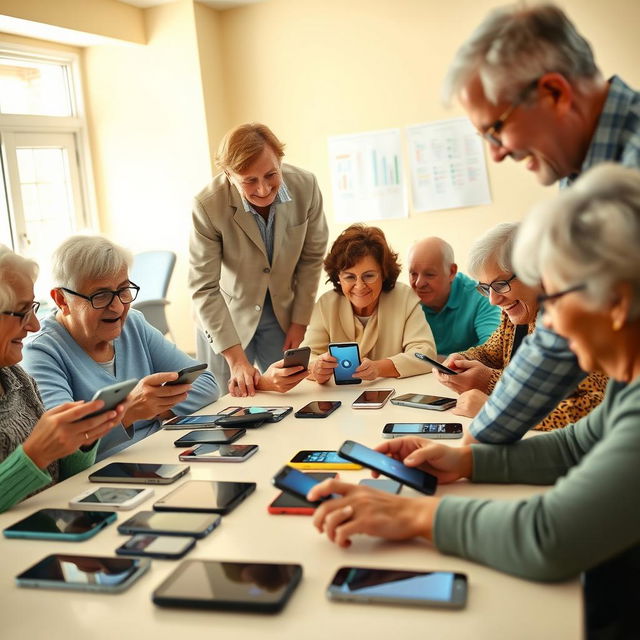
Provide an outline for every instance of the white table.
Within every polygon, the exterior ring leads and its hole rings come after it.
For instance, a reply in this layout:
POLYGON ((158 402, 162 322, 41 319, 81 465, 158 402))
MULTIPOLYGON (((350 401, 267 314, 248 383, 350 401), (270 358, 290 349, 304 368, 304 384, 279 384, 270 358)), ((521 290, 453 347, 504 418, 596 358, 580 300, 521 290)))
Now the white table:
MULTIPOLYGON (((267 506, 278 492, 271 484, 271 476, 300 449, 337 449, 346 438, 374 447, 381 439, 380 431, 386 422, 455 421, 469 424, 447 412, 434 412, 388 404, 383 410, 352 410, 350 405, 362 388, 394 386, 398 394, 412 392, 450 395, 431 375, 354 386, 322 387, 306 381, 286 395, 262 393, 251 399, 234 399, 227 396, 199 413, 210 413, 229 405, 291 405, 296 410, 313 399, 342 400, 343 406, 326 419, 296 419, 290 414, 283 421, 250 431, 238 442, 259 444, 259 452, 242 464, 191 463, 191 473, 177 482, 192 480, 257 481, 257 490, 227 517, 212 534, 200 541, 186 558, 249 561, 297 562, 303 565, 303 580, 282 613, 275 615, 244 614, 158 608, 151 601, 151 593, 181 561, 153 560, 151 569, 125 593, 114 595, 17 588, 13 576, 53 552, 110 555, 127 538, 118 534, 115 522, 90 540, 77 543, 0 539, 0 638, 12 639, 127 638, 179 639, 202 638, 224 640, 239 638, 316 639, 357 637, 386 640, 411 637, 494 640, 556 638, 570 640, 582 637, 582 598, 578 580, 557 584, 536 584, 454 557, 441 555, 429 543, 418 541, 391 543, 359 536, 348 550, 340 549, 314 530, 309 517, 267 514, 267 506), (457 571, 469 574, 469 595, 467 608, 460 611, 328 602, 324 590, 338 566, 347 564, 389 568, 457 571)), ((38 509, 48 507, 67 507, 68 500, 90 487, 87 470, 0 514, 0 529, 38 509)), ((173 441, 187 431, 161 431, 116 456, 113 460, 158 463, 178 462, 173 441)), ((476 485, 464 482, 438 488, 438 495, 452 494, 502 499, 525 498, 546 489, 532 486, 476 485)), ((175 489, 178 484, 155 487, 155 496, 136 509, 149 510, 154 500, 175 489)), ((368 471, 341 471, 342 477, 356 481, 369 475, 368 471)), ((135 510, 118 514, 118 524, 128 518, 135 510)), ((405 486, 403 495, 414 493, 405 486)))

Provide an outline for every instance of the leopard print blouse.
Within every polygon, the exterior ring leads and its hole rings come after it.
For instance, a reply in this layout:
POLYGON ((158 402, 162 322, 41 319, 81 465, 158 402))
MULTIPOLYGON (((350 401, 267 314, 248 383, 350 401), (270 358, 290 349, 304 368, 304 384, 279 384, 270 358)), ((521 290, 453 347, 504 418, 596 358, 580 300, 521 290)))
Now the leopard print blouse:
MULTIPOLYGON (((592 373, 586 379, 582 381, 573 393, 561 402, 557 406, 535 429, 545 431, 561 428, 575 422, 589 413, 600 404, 603 398, 608 378, 600 373, 592 373)), ((490 378, 488 394, 492 392, 504 369, 509 362, 515 334, 515 326, 509 319, 507 314, 503 312, 499 326, 483 345, 471 348, 461 353, 465 357, 472 360, 476 360, 493 370, 490 378)), ((535 330, 535 322, 528 324, 528 335, 535 330)))

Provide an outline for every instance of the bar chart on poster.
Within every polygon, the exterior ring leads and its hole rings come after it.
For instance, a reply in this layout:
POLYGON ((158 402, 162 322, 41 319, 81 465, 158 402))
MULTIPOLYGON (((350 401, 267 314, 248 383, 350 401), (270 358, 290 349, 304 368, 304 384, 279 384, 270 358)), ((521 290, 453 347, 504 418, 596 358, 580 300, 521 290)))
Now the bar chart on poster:
POLYGON ((344 135, 329 138, 329 150, 332 179, 334 211, 336 220, 346 222, 406 217, 409 213, 403 172, 401 137, 399 128, 379 131, 344 135))

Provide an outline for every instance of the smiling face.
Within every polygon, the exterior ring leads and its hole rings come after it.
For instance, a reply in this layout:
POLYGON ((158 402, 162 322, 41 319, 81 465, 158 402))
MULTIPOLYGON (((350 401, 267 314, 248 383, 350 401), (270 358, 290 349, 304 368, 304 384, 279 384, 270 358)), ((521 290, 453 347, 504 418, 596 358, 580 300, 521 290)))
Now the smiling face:
MULTIPOLYGON (((12 366, 18 364, 22 359, 23 340, 29 332, 39 331, 40 325, 35 315, 31 314, 27 317, 27 322, 23 325, 21 317, 0 314, 0 367, 12 366)), ((28 276, 14 271, 3 271, 2 276, 12 287, 15 294, 16 303, 6 311, 25 312, 31 309, 34 299, 34 292, 33 283, 28 276)))
POLYGON ((354 265, 341 271, 339 275, 341 290, 350 303, 355 314, 361 316, 370 316, 376 309, 383 285, 383 278, 381 266, 374 257, 369 255, 361 259, 354 265), (364 282, 363 278, 369 282, 364 282))
POLYGON ((450 294, 451 284, 457 273, 457 266, 453 264, 446 270, 441 249, 435 244, 427 245, 418 245, 409 253, 409 280, 412 288, 425 306, 435 311, 440 311, 446 304, 450 294))
POLYGON ((279 158, 270 146, 266 145, 263 150, 246 170, 238 172, 229 172, 229 176, 233 184, 248 202, 258 209, 267 208, 274 202, 282 182, 281 166, 279 158))
MULTIPOLYGON (((538 291, 527 286, 516 277, 510 281, 510 291, 503 293, 497 293, 491 288, 489 298, 491 304, 498 307, 507 314, 510 320, 514 325, 529 324, 535 321, 538 308, 537 301, 538 291)), ((479 282, 489 284, 495 281, 506 281, 512 277, 514 273, 502 270, 495 262, 490 261, 480 269, 477 275, 479 282)))

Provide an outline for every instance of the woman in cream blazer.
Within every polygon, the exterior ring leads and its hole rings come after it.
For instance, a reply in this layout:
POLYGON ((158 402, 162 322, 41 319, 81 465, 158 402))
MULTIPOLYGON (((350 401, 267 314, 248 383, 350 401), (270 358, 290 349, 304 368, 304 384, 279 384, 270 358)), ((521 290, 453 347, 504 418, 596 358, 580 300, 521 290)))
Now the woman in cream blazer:
POLYGON ((324 262, 325 269, 335 289, 326 293, 317 301, 303 344, 310 347, 313 359, 310 365, 310 378, 322 384, 328 381, 337 365, 337 360, 328 353, 328 345, 332 342, 358 342, 362 362, 353 376, 366 380, 373 380, 380 377, 407 377, 430 372, 431 367, 413 355, 418 351, 435 358, 436 351, 432 333, 421 311, 419 300, 408 286, 396 282, 400 271, 397 254, 392 252, 380 228, 357 224, 349 227, 337 238, 324 262))

